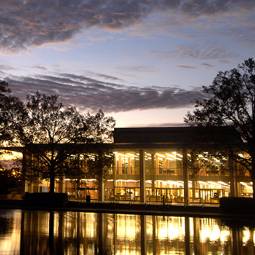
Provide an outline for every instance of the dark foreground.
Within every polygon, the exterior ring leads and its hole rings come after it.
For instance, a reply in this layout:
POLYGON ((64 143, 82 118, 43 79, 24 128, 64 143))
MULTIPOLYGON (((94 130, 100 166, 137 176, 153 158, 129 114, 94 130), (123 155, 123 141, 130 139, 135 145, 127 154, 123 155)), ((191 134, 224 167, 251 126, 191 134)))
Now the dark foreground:
POLYGON ((31 210, 54 211, 63 211, 86 212, 111 213, 140 214, 143 215, 163 215, 174 216, 176 215, 181 216, 200 217, 223 218, 230 219, 255 221, 255 216, 254 212, 248 210, 244 211, 224 211, 219 207, 193 206, 186 206, 155 204, 150 204, 114 203, 106 202, 102 203, 98 202, 95 203, 91 202, 91 203, 71 201, 66 202, 64 205, 59 205, 49 204, 47 205, 39 203, 35 204, 28 201, 20 200, 2 200, 0 203, 0 208, 5 209, 14 209, 31 210))

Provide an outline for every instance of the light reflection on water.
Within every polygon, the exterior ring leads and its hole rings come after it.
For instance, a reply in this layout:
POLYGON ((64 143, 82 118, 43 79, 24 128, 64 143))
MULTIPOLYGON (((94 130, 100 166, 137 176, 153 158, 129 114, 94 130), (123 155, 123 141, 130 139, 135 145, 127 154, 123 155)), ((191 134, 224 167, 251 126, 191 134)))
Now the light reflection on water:
POLYGON ((83 255, 97 254, 108 255, 112 254, 121 255, 152 254, 150 255, 181 254, 249 254, 255 254, 255 233, 254 228, 245 227, 232 229, 221 224, 219 220, 210 218, 175 217, 171 216, 151 216, 120 214, 107 214, 68 212, 48 212, 40 211, 0 210, 0 254, 7 255, 26 254, 36 254, 41 255, 50 254, 83 255))

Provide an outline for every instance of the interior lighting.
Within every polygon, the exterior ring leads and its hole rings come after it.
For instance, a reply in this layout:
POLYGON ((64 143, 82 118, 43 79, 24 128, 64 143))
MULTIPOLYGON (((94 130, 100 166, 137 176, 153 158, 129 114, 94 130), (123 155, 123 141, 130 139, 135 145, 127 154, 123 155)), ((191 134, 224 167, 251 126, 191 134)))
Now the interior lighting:
POLYGON ((242 231, 242 240, 243 244, 246 244, 250 239, 250 232, 248 228, 246 226, 242 231))
POLYGON ((183 239, 185 234, 184 229, 184 227, 179 225, 179 224, 174 223, 170 222, 171 223, 160 222, 162 223, 158 225, 158 230, 157 228, 158 236, 159 240, 165 240, 163 239, 174 240, 183 239))
POLYGON ((162 154, 158 153, 156 153, 155 156, 159 157, 163 157, 162 154))
POLYGON ((209 181, 208 180, 208 184, 209 184, 214 187, 219 187, 219 184, 217 182, 209 181))
POLYGON ((228 186, 229 188, 229 184, 222 181, 218 181, 218 184, 225 186, 228 186))
POLYGON ((137 219, 134 215, 134 217, 124 216, 119 216, 117 219, 117 238, 120 239, 135 240, 139 231, 139 229, 137 226, 137 219))
POLYGON ((121 249, 121 250, 119 249, 116 251, 116 255, 124 255, 128 254, 129 255, 136 255, 139 253, 135 250, 129 250, 132 249, 130 246, 123 246, 122 244, 121 249))
POLYGON ((171 158, 164 158, 170 161, 175 161, 176 159, 177 158, 173 158, 169 157, 171 158))
POLYGON ((240 182, 240 184, 247 187, 251 187, 251 184, 250 183, 240 182))
POLYGON ((139 182, 139 180, 133 180, 127 179, 129 180, 123 179, 114 180, 117 182, 139 182))
POLYGON ((206 242, 207 240, 214 241, 218 241, 216 240, 220 239, 220 230, 218 226, 216 225, 210 225, 212 224, 203 226, 200 232, 200 239, 202 243, 206 242))
POLYGON ((227 242, 230 238, 230 231, 225 229, 221 231, 220 235, 220 239, 222 243, 227 242))
POLYGON ((207 182, 202 181, 198 181, 199 185, 208 185, 207 182))

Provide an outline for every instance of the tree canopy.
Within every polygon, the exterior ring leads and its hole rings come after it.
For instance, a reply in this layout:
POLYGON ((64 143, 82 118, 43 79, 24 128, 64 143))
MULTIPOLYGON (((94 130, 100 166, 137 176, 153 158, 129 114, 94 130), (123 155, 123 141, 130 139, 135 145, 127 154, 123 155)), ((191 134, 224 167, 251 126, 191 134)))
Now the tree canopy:
POLYGON ((188 113, 185 119, 186 122, 192 125, 213 126, 220 126, 231 125, 236 128, 244 140, 244 141, 249 142, 255 131, 254 127, 255 101, 255 60, 250 58, 236 68, 223 72, 219 72, 210 86, 203 86, 203 91, 207 98, 196 102, 194 113, 188 113))
MULTIPOLYGON (((82 114, 77 111, 75 107, 66 107, 61 103, 56 95, 44 95, 37 92, 36 94, 28 96, 23 108, 22 113, 24 117, 21 121, 15 123, 18 140, 24 145, 41 144, 48 144, 47 149, 42 148, 42 149, 33 150, 32 153, 37 156, 40 161, 40 166, 39 173, 41 177, 50 178, 50 191, 54 192, 54 185, 55 177, 64 175, 65 169, 68 169, 66 160, 73 152, 69 149, 56 149, 56 145, 61 144, 93 143, 106 142, 111 141, 112 131, 115 123, 112 117, 106 117, 102 111, 100 110, 94 115, 88 113, 86 114, 82 114)), ((31 146, 27 148, 32 148, 31 146)))
POLYGON ((18 123, 20 116, 22 120, 22 102, 16 97, 11 96, 10 94, 10 90, 8 87, 8 83, 4 82, 6 81, 1 81, 0 84, 0 142, 7 141, 10 143, 12 143, 14 139, 14 128, 13 124, 17 122, 18 123))
POLYGON ((255 179, 255 99, 255 61, 253 58, 249 58, 237 67, 225 72, 219 72, 216 76, 211 85, 207 86, 203 86, 203 92, 207 98, 196 102, 194 111, 187 114, 185 118, 185 122, 194 126, 232 126, 237 131, 245 145, 246 150, 250 156, 247 160, 248 160, 253 179, 255 179))
MULTIPOLYGON (((47 145, 47 149, 38 149, 28 152, 35 154, 40 162, 40 169, 37 164, 36 173, 37 177, 50 178, 50 191, 53 192, 54 188, 55 177, 63 175, 65 170, 70 169, 72 162, 68 168, 68 158, 72 153, 71 149, 56 149, 56 145, 63 144, 96 143, 110 142, 112 139, 112 133, 115 123, 113 117, 108 117, 100 110, 94 114, 87 113, 82 115, 75 107, 69 106, 64 106, 56 95, 45 95, 38 92, 32 95, 28 95, 25 102, 21 102, 19 99, 8 94, 10 91, 6 82, 0 82, 0 141, 7 141, 25 146, 26 150, 33 147, 32 145, 41 144, 47 145)), ((27 168, 25 173, 26 177, 32 177, 33 167, 31 167, 29 172, 27 168)))

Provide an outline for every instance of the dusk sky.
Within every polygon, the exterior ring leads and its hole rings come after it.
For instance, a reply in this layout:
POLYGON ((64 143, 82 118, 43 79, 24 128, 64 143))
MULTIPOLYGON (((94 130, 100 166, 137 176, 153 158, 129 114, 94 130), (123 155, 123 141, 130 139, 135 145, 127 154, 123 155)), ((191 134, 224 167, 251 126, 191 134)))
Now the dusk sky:
POLYGON ((65 104, 73 104, 83 111, 94 111, 100 108, 116 119, 118 127, 131 126, 155 126, 182 123, 185 113, 191 109, 195 99, 203 96, 200 91, 202 85, 209 85, 218 72, 231 69, 246 59, 255 55, 255 0, 0 0, 0 71, 1 79, 7 80, 14 94, 24 99, 25 95, 37 91, 48 94, 58 94, 65 104))

